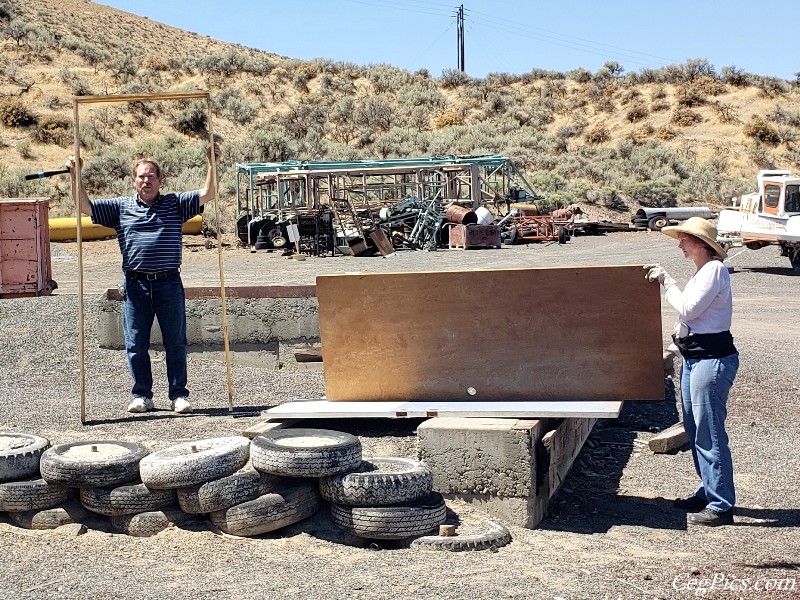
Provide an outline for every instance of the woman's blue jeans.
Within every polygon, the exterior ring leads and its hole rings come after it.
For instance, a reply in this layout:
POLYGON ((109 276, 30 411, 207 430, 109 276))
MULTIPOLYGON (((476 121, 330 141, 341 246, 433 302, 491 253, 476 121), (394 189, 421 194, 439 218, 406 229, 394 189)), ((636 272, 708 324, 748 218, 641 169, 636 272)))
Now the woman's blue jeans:
POLYGON ((735 505, 735 494, 732 457, 725 425, 728 396, 739 367, 739 354, 735 353, 727 357, 715 359, 683 359, 681 387, 684 427, 690 443, 696 470, 702 481, 694 494, 708 501, 708 507, 717 511, 727 511, 735 505))
POLYGON ((152 398, 152 373, 149 351, 151 330, 155 317, 159 321, 166 357, 166 365, 170 400, 190 395, 187 388, 187 346, 185 296, 180 274, 176 272, 165 279, 156 281, 140 280, 130 275, 126 276, 123 322, 128 362, 133 380, 132 395, 152 398))

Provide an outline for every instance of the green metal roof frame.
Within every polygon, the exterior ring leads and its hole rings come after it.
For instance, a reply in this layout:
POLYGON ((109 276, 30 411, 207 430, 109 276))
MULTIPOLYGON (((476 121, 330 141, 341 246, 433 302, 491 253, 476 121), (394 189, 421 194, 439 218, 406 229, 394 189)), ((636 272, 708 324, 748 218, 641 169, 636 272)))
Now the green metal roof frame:
POLYGON ((366 168, 372 169, 406 167, 410 169, 460 164, 468 165, 475 164, 481 166, 498 168, 512 163, 508 157, 500 155, 478 155, 476 156, 437 156, 426 158, 389 159, 377 160, 339 161, 302 161, 294 160, 282 162, 262 163, 237 163, 237 172, 250 174, 261 173, 285 173, 297 171, 352 170, 366 168))
POLYGON ((504 168, 508 168, 511 174, 521 180, 527 192, 534 198, 540 197, 510 159, 503 155, 493 155, 488 154, 462 156, 444 155, 422 158, 412 158, 346 161, 305 161, 293 160, 282 162, 254 163, 237 163, 236 191, 237 199, 237 211, 241 212, 242 208, 241 197, 240 176, 246 176, 247 186, 252 192, 255 187, 255 176, 262 173, 287 174, 298 172, 352 171, 361 169, 406 168, 410 170, 422 168, 433 168, 454 165, 477 165, 491 171, 490 176, 504 168))

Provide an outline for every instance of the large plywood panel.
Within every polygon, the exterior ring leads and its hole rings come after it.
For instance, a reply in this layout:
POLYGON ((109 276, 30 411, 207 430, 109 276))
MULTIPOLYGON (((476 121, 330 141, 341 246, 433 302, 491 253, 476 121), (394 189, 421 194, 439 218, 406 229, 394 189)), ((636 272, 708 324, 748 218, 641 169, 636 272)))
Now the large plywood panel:
POLYGON ((641 266, 617 266, 457 271, 449 272, 326 275, 316 277, 327 400, 332 401, 408 401, 419 400, 462 401, 663 400, 662 334, 659 286, 645 281, 641 266))

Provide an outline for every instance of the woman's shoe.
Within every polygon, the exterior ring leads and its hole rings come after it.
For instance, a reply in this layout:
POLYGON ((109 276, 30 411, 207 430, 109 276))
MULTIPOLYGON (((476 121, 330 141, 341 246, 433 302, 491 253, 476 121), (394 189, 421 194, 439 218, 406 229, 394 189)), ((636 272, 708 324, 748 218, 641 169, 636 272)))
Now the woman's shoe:
POLYGON ((707 507, 699 512, 687 515, 687 523, 689 524, 716 527, 714 526, 731 525, 734 523, 733 516, 733 508, 726 511, 717 511, 707 507))

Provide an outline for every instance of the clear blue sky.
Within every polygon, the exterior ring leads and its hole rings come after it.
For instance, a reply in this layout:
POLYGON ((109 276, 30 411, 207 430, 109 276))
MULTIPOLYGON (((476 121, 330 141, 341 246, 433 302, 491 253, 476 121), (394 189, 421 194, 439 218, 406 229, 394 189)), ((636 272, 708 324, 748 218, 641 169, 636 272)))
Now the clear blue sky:
MULTIPOLYGON (((764 0, 758 3, 741 0, 465 0, 465 66, 468 74, 483 78, 490 72, 524 73, 536 68, 564 71, 582 67, 594 72, 608 60, 618 61, 628 72, 647 67, 656 68, 694 58, 705 58, 718 68, 734 65, 749 72, 793 80, 800 69, 800 37, 797 33, 797 0, 764 0)), ((433 76, 440 76, 443 69, 457 67, 456 3, 440 0, 100 0, 104 4, 189 31, 302 60, 320 57, 360 64, 386 63, 411 70, 427 68, 433 76)))

